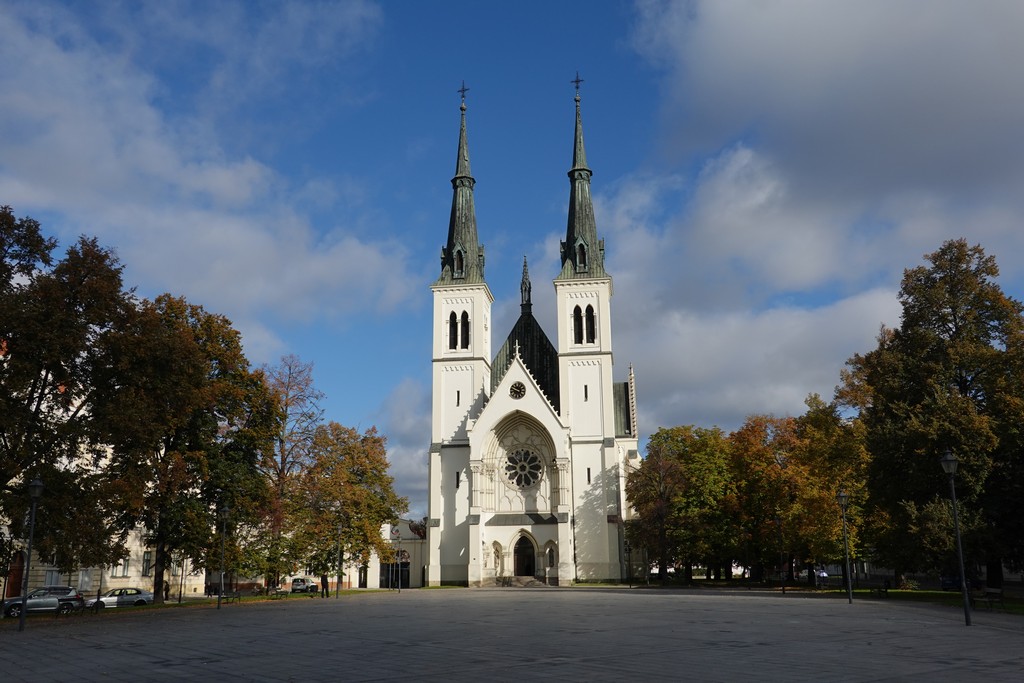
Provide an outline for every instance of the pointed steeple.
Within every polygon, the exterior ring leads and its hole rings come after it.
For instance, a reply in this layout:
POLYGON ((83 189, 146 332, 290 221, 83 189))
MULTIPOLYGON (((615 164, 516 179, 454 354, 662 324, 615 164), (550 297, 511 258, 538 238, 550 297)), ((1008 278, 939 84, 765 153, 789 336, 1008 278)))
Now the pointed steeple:
POLYGON ((452 180, 453 196, 447 242, 441 253, 441 274, 436 284, 478 284, 484 282, 484 250, 478 240, 473 193, 475 181, 471 174, 467 138, 465 93, 469 90, 464 83, 459 91, 462 96, 460 108, 461 119, 455 175, 452 180))
POLYGON ((521 284, 521 313, 532 313, 532 308, 531 296, 532 288, 529 277, 526 257, 524 254, 523 268, 521 284))
POLYGON ((568 173, 571 188, 566 239, 561 244, 562 269, 557 279, 570 279, 607 277, 604 267, 603 241, 598 240, 590 187, 592 172, 587 165, 584 145, 580 101, 579 84, 583 82, 578 73, 573 82, 576 86, 575 102, 576 114, 572 168, 568 173))

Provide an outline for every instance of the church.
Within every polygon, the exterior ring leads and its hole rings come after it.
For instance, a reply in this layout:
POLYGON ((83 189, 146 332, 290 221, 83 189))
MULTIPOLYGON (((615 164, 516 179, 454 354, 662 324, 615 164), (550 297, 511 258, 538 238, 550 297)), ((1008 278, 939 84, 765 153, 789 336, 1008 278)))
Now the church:
POLYGON ((433 285, 432 374, 432 435, 429 456, 429 486, 426 584, 431 585, 569 585, 579 582, 626 580, 628 552, 623 526, 631 513, 624 489, 628 468, 638 466, 635 385, 631 366, 627 382, 614 382, 611 314, 612 280, 605 268, 605 247, 597 232, 585 153, 578 78, 575 99, 576 113, 566 236, 561 245, 561 269, 553 279, 557 316, 554 344, 532 314, 532 286, 524 257, 521 285, 521 314, 510 331, 492 352, 491 309, 494 300, 484 275, 485 257, 477 231, 463 89, 457 158, 447 242, 442 249, 440 275, 433 285))

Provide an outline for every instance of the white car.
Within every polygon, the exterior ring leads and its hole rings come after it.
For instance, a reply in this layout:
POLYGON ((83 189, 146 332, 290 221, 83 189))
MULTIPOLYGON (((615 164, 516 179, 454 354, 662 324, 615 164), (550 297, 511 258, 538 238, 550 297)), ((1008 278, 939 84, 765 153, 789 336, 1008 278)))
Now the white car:
POLYGON ((294 578, 291 583, 291 593, 316 593, 320 591, 320 585, 315 579, 307 578, 294 578))
POLYGON ((141 606, 153 603, 154 597, 152 592, 130 587, 131 588, 115 588, 109 590, 98 598, 92 598, 86 601, 85 606, 89 608, 121 607, 130 606, 141 606))

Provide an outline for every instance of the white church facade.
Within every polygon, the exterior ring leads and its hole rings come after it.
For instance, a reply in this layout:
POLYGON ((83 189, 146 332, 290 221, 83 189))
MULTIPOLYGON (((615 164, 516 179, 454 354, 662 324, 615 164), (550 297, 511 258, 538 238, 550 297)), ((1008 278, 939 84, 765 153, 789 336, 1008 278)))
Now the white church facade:
POLYGON ((566 239, 562 244, 561 269, 554 279, 558 327, 553 344, 532 315, 532 287, 524 258, 521 286, 521 315, 495 352, 491 346, 492 295, 484 276, 484 253, 477 231, 466 127, 466 106, 463 98, 451 213, 446 246, 442 248, 440 277, 433 285, 433 374, 426 584, 482 586, 535 582, 561 586, 583 581, 619 581, 627 577, 624 524, 631 513, 624 489, 627 469, 638 465, 635 384, 631 367, 626 382, 614 382, 611 313, 612 281, 604 266, 604 242, 598 238, 583 140, 578 88, 566 239))

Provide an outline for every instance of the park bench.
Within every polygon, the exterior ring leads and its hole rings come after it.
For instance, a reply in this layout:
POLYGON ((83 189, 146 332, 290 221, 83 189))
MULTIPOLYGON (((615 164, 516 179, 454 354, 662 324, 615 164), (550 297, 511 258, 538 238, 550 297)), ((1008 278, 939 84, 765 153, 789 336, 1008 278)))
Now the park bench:
POLYGON ((973 592, 970 595, 972 605, 977 606, 978 603, 984 603, 988 609, 992 609, 996 607, 1000 609, 1004 609, 1003 598, 1003 592, 1001 588, 987 587, 973 592))
POLYGON ((225 593, 222 598, 223 602, 228 603, 233 601, 238 602, 241 598, 241 591, 234 591, 225 593))
POLYGON ((281 588, 268 588, 267 595, 272 599, 276 599, 287 598, 290 592, 281 588))

